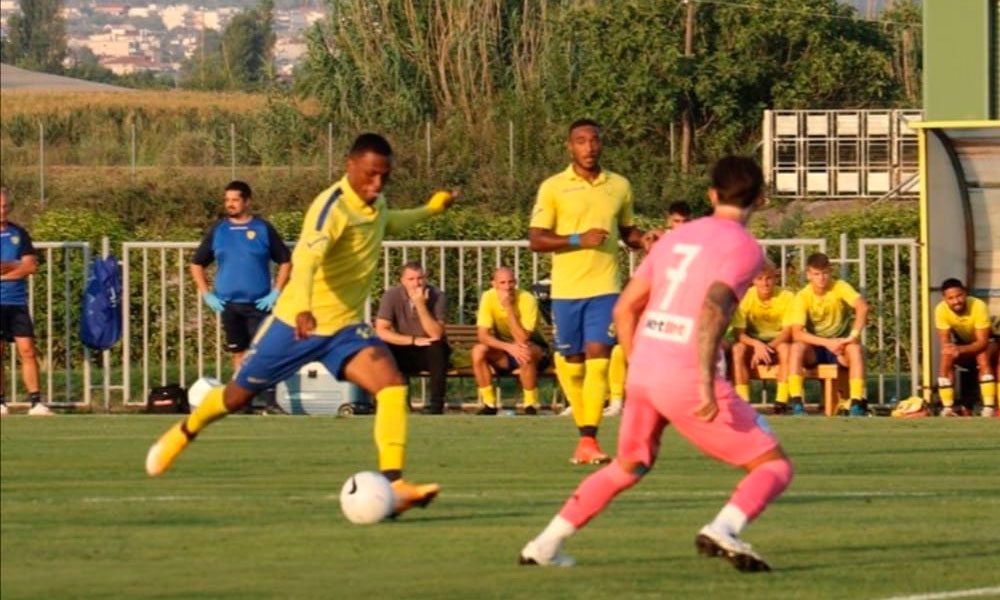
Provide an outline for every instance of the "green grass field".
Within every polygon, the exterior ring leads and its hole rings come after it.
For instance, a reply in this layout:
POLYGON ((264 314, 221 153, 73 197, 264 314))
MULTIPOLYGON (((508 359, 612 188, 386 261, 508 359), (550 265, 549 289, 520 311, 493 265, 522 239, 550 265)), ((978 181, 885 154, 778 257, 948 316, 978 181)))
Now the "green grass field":
MULTIPOLYGON (((669 430, 658 467, 571 541, 566 550, 580 563, 572 570, 517 567, 517 551, 548 521, 587 469, 567 463, 574 444, 571 420, 555 418, 411 417, 408 475, 416 480, 441 482, 443 493, 428 510, 415 509, 397 521, 368 527, 351 526, 340 514, 336 495, 350 473, 374 466, 370 418, 233 417, 209 428, 164 477, 151 481, 142 471, 146 449, 172 418, 144 416, 64 416, 51 419, 12 417, 2 421, 0 502, 3 598, 624 598, 875 598, 1000 587, 1000 419, 770 419, 798 469, 793 486, 744 535, 776 568, 771 574, 741 574, 722 561, 696 556, 692 537, 724 504, 740 473, 702 457, 669 430)), ((618 419, 605 424, 604 445, 612 448, 618 419)))

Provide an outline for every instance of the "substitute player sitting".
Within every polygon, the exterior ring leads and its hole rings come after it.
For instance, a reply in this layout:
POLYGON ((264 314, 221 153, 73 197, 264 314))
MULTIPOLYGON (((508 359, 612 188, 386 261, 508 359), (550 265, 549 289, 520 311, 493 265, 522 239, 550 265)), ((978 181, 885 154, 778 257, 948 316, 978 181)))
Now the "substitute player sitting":
POLYGON ((538 393, 537 386, 538 372, 548 365, 548 346, 540 330, 541 326, 537 301, 531 293, 517 288, 517 282, 513 270, 507 267, 500 267, 494 272, 491 288, 482 294, 477 315, 477 332, 479 343, 472 348, 472 365, 483 406, 478 413, 482 415, 497 415, 497 403, 492 382, 493 371, 502 374, 510 373, 516 370, 523 389, 523 402, 525 415, 536 415, 538 411, 538 393))
POLYGON ((306 364, 318 360, 339 379, 352 382, 376 397, 374 431, 380 471, 391 481, 396 498, 395 513, 427 504, 440 492, 437 484, 417 485, 402 479, 407 437, 407 387, 387 347, 365 321, 365 307, 379 261, 384 234, 399 231, 424 218, 444 211, 455 199, 456 193, 437 192, 422 209, 390 210, 381 191, 391 175, 393 150, 381 135, 366 133, 355 139, 346 161, 346 176, 319 194, 312 202, 305 215, 302 230, 293 254, 291 277, 269 318, 261 327, 237 375, 224 387, 213 388, 194 412, 166 432, 148 451, 145 468, 151 477, 167 471, 181 452, 207 425, 243 407, 259 392, 289 377, 306 364))
POLYGON ((963 282, 953 277, 942 282, 941 289, 943 299, 934 310, 935 324, 941 348, 940 352, 938 385, 939 395, 943 405, 940 415, 944 417, 957 416, 954 406, 953 374, 956 366, 978 370, 983 407, 981 415, 985 417, 995 416, 997 387, 995 377, 992 371, 993 358, 997 351, 997 342, 990 339, 991 326, 986 303, 978 298, 969 296, 963 282))
POLYGON ((850 405, 848 411, 851 416, 863 416, 869 414, 865 395, 865 376, 864 353, 859 338, 866 322, 868 305, 864 298, 847 282, 832 279, 829 257, 822 253, 814 253, 808 257, 806 275, 809 284, 797 293, 790 309, 788 319, 794 341, 791 349, 788 380, 790 401, 796 414, 804 414, 804 409, 796 406, 802 403, 804 368, 822 364, 837 364, 849 368, 849 383, 850 405), (853 309, 853 323, 849 314, 853 309))
MULTIPOLYGON (((777 287, 778 274, 774 264, 767 260, 763 269, 754 279, 753 284, 741 300, 732 322, 736 342, 732 348, 734 382, 736 391, 745 401, 749 401, 750 389, 749 383, 752 370, 761 365, 777 365, 777 393, 774 408, 775 414, 786 414, 788 407, 788 396, 787 374, 791 341, 791 331, 784 323, 785 316, 796 294, 789 290, 777 287)), ((792 407, 797 410, 803 410, 802 403, 797 403, 792 407)))
POLYGON ((747 472, 714 520, 702 528, 695 539, 698 551, 710 557, 723 556, 742 571, 767 571, 769 566, 739 535, 790 483, 794 469, 761 414, 737 396, 731 385, 717 371, 720 341, 743 292, 763 264, 763 251, 744 226, 763 199, 763 172, 750 158, 726 157, 713 166, 709 198, 715 209, 713 216, 697 220, 660 240, 636 271, 614 309, 615 324, 629 361, 626 401, 619 434, 616 460, 583 480, 546 528, 520 551, 520 564, 570 566, 574 561, 562 551, 563 543, 603 511, 618 494, 636 484, 651 470, 657 458, 664 429, 669 425, 704 453, 747 472))

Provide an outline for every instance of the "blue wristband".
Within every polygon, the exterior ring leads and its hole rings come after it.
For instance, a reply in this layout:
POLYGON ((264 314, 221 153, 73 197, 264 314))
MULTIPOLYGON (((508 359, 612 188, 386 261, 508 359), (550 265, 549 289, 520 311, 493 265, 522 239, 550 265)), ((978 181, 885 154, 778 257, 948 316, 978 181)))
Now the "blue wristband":
POLYGON ((580 247, 580 235, 576 233, 568 235, 568 239, 570 246, 575 247, 580 247))

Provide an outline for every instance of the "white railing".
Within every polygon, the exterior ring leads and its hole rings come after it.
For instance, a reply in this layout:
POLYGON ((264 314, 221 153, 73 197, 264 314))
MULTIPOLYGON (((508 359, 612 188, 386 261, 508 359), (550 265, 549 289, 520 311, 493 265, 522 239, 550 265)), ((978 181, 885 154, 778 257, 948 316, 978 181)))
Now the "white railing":
MULTIPOLYGON (((82 264, 89 263, 90 249, 86 243, 37 243, 47 253, 59 248, 81 252, 79 275, 53 269, 51 254, 36 277, 46 277, 44 307, 54 307, 55 280, 63 277, 62 319, 53 319, 52 310, 35 310, 39 301, 33 294, 31 307, 36 318, 45 319, 44 335, 39 341, 44 348, 48 396, 62 402, 92 404, 91 388, 102 390, 105 409, 115 405, 136 406, 142 404, 153 386, 176 382, 186 385, 199 376, 210 375, 225 380, 231 372, 229 356, 223 351, 221 319, 203 306, 187 269, 197 242, 125 242, 120 250, 123 273, 123 342, 106 355, 103 381, 91 387, 91 354, 79 344, 78 322, 72 309, 79 306, 84 274, 82 264), (52 356, 59 357, 65 382, 63 392, 53 383, 52 356), (75 354, 58 352, 62 346, 71 348, 75 354), (79 277, 71 286, 67 277, 79 277)), ((841 276, 867 296, 872 308, 864 339, 873 369, 869 376, 877 381, 877 402, 883 403, 915 393, 918 385, 919 319, 917 243, 911 239, 860 239, 852 246, 846 236, 841 236, 837 256, 830 256, 841 276)), ((412 259, 424 264, 430 278, 449 298, 449 322, 473 323, 480 294, 489 287, 493 271, 499 265, 511 266, 524 289, 548 274, 552 255, 531 253, 526 241, 467 241, 385 241, 367 314, 371 316, 383 289, 396 283, 399 266, 412 259)), ((813 252, 829 253, 825 238, 761 239, 766 252, 779 268, 782 284, 795 289, 805 284, 805 259, 813 252)), ((638 255, 622 250, 621 267, 630 274, 637 264, 638 255)), ((11 374, 17 374, 16 360, 10 361, 11 374)))

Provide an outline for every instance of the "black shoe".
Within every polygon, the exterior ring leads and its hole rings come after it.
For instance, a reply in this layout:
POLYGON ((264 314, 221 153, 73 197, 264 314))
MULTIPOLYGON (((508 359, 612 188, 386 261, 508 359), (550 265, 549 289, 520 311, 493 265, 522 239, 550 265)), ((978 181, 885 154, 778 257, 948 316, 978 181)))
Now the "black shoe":
POLYGON ((261 412, 261 414, 266 415, 288 415, 289 413, 283 409, 280 405, 276 404, 268 404, 261 412))
POLYGON ((777 415, 784 415, 788 414, 789 408, 787 402, 774 402, 772 414, 777 415))
POLYGON ((496 407, 493 407, 485 405, 479 409, 476 414, 479 415, 489 416, 496 415, 498 411, 496 407))
POLYGON ((431 406, 425 406, 421 411, 422 414, 429 415, 439 415, 444 414, 444 410, 443 406, 429 405, 431 406))
POLYGON ((534 416, 538 414, 538 412, 537 408, 533 405, 529 405, 524 408, 524 414, 527 415, 534 416))
POLYGON ((870 414, 867 399, 852 399, 849 411, 849 416, 867 416, 870 414))

